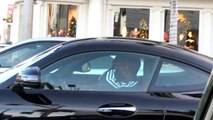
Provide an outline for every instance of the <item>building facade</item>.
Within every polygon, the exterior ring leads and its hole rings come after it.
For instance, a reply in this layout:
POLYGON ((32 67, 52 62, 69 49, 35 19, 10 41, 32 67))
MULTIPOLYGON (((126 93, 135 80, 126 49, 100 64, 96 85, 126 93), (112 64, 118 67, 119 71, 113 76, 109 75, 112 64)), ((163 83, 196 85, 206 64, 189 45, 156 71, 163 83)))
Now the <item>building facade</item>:
POLYGON ((10 39, 9 30, 8 28, 12 27, 11 26, 10 20, 12 20, 9 18, 13 17, 11 15, 13 11, 14 5, 13 6, 14 1, 12 0, 7 0, 5 1, 1 1, 0 8, 1 13, 0 16, 1 21, 0 22, 0 43, 6 43, 10 42, 7 40, 10 39))
MULTIPOLYGON (((88 37, 120 36, 127 37, 135 37, 168 42, 169 34, 170 10, 170 0, 121 0, 51 0, 35 0, 33 7, 32 37, 57 36, 65 36, 81 38, 88 37)), ((179 0, 178 5, 178 37, 177 44, 185 47, 194 46, 190 49, 194 49, 201 53, 213 57, 213 34, 210 33, 213 29, 213 0, 179 0)), ((14 19, 17 19, 12 24, 11 38, 13 38, 14 42, 21 41, 22 24, 23 14, 23 0, 16 0, 15 5, 14 19)))

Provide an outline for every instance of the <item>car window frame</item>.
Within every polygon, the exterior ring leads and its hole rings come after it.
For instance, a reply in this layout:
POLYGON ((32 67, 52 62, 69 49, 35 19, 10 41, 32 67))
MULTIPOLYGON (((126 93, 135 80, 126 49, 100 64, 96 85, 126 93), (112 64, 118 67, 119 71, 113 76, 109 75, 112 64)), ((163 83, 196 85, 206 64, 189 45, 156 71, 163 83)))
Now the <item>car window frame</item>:
MULTIPOLYGON (((112 53, 116 54, 114 53, 120 53, 118 52, 123 53, 127 52, 125 53, 137 54, 141 56, 141 57, 144 56, 149 56, 150 57, 151 56, 157 59, 155 60, 157 61, 156 64, 157 67, 158 63, 158 62, 160 58, 159 56, 151 55, 146 53, 131 51, 120 51, 116 50, 108 51, 110 50, 102 51, 104 50, 98 51, 100 50, 96 51, 90 51, 85 53, 95 52, 93 53, 105 52, 104 55, 99 55, 101 56, 108 55, 112 55, 112 53)), ((147 92, 147 91, 149 87, 149 83, 150 85, 152 77, 154 74, 155 69, 153 72, 153 75, 151 76, 149 81, 146 83, 148 84, 146 89, 140 92, 147 92)), ((70 53, 69 57, 72 56, 82 54, 84 54, 84 51, 83 53, 71 54, 70 53)), ((41 68, 41 72, 42 71, 45 69, 43 68, 41 68)), ((45 68, 48 66, 51 64, 47 65, 46 64, 45 68)), ((136 91, 134 92, 138 92, 140 91, 136 91)), ((53 63, 54 62, 50 63, 53 64, 53 63)), ((64 56, 67 57, 69 56, 64 56)), ((62 59, 64 58, 59 58, 62 59)), ((122 92, 124 91, 119 91, 122 92)))

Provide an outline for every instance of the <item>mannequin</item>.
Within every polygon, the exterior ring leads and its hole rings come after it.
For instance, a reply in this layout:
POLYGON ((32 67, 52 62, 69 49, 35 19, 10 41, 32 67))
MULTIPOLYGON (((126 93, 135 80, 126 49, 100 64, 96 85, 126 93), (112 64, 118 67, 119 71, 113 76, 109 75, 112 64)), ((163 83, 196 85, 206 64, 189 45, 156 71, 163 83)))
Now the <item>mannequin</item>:
POLYGON ((127 31, 126 22, 123 27, 121 32, 122 36, 122 37, 126 37, 127 35, 127 31))
POLYGON ((193 40, 192 36, 193 38, 192 31, 189 31, 188 34, 188 38, 185 42, 185 46, 183 47, 191 49, 195 49, 195 40, 193 40))

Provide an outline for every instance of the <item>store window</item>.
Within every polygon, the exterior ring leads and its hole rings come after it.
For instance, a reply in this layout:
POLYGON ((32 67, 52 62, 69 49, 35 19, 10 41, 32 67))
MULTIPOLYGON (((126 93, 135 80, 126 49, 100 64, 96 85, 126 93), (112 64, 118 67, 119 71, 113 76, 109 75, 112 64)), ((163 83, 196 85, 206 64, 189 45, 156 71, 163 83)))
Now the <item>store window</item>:
POLYGON ((76 33, 77 15, 77 7, 76 5, 72 5, 54 4, 48 4, 48 36, 61 36, 76 37, 76 33))
POLYGON ((150 15, 149 9, 143 9, 125 8, 120 8, 118 12, 115 12, 114 17, 114 36, 132 37, 139 38, 143 38, 147 39, 148 38, 149 28, 149 13, 150 15))
MULTIPOLYGON (((199 25, 199 11, 180 10, 179 10, 178 13, 178 25, 177 40, 177 44, 184 47, 196 50, 198 50, 198 45, 199 39, 198 41, 199 25)), ((164 40, 167 42, 169 42, 169 32, 170 14, 170 10, 166 10, 165 13, 165 23, 164 36, 164 40)))

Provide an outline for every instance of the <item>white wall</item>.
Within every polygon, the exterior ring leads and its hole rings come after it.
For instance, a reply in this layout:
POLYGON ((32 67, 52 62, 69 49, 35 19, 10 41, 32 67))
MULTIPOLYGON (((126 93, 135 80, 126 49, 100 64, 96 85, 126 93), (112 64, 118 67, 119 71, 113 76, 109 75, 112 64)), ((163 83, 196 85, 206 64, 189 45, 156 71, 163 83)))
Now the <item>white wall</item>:
POLYGON ((212 50, 213 46, 212 42, 213 40, 213 36, 212 32, 213 28, 213 10, 211 9, 204 9, 200 11, 200 16, 199 33, 199 44, 198 48, 199 52, 208 56, 209 56, 213 57, 213 52, 212 50))
POLYGON ((44 27, 42 19, 43 21, 44 17, 44 12, 42 8, 43 8, 44 4, 42 1, 38 1, 34 4, 33 17, 33 29, 32 27, 33 31, 32 38, 37 37, 42 35, 43 31, 42 32, 43 27, 44 27))
POLYGON ((103 19, 104 15, 103 13, 104 3, 103 5, 104 1, 105 0, 91 0, 89 1, 88 14, 88 24, 87 33, 87 37, 98 37, 102 36, 103 30, 103 19))

